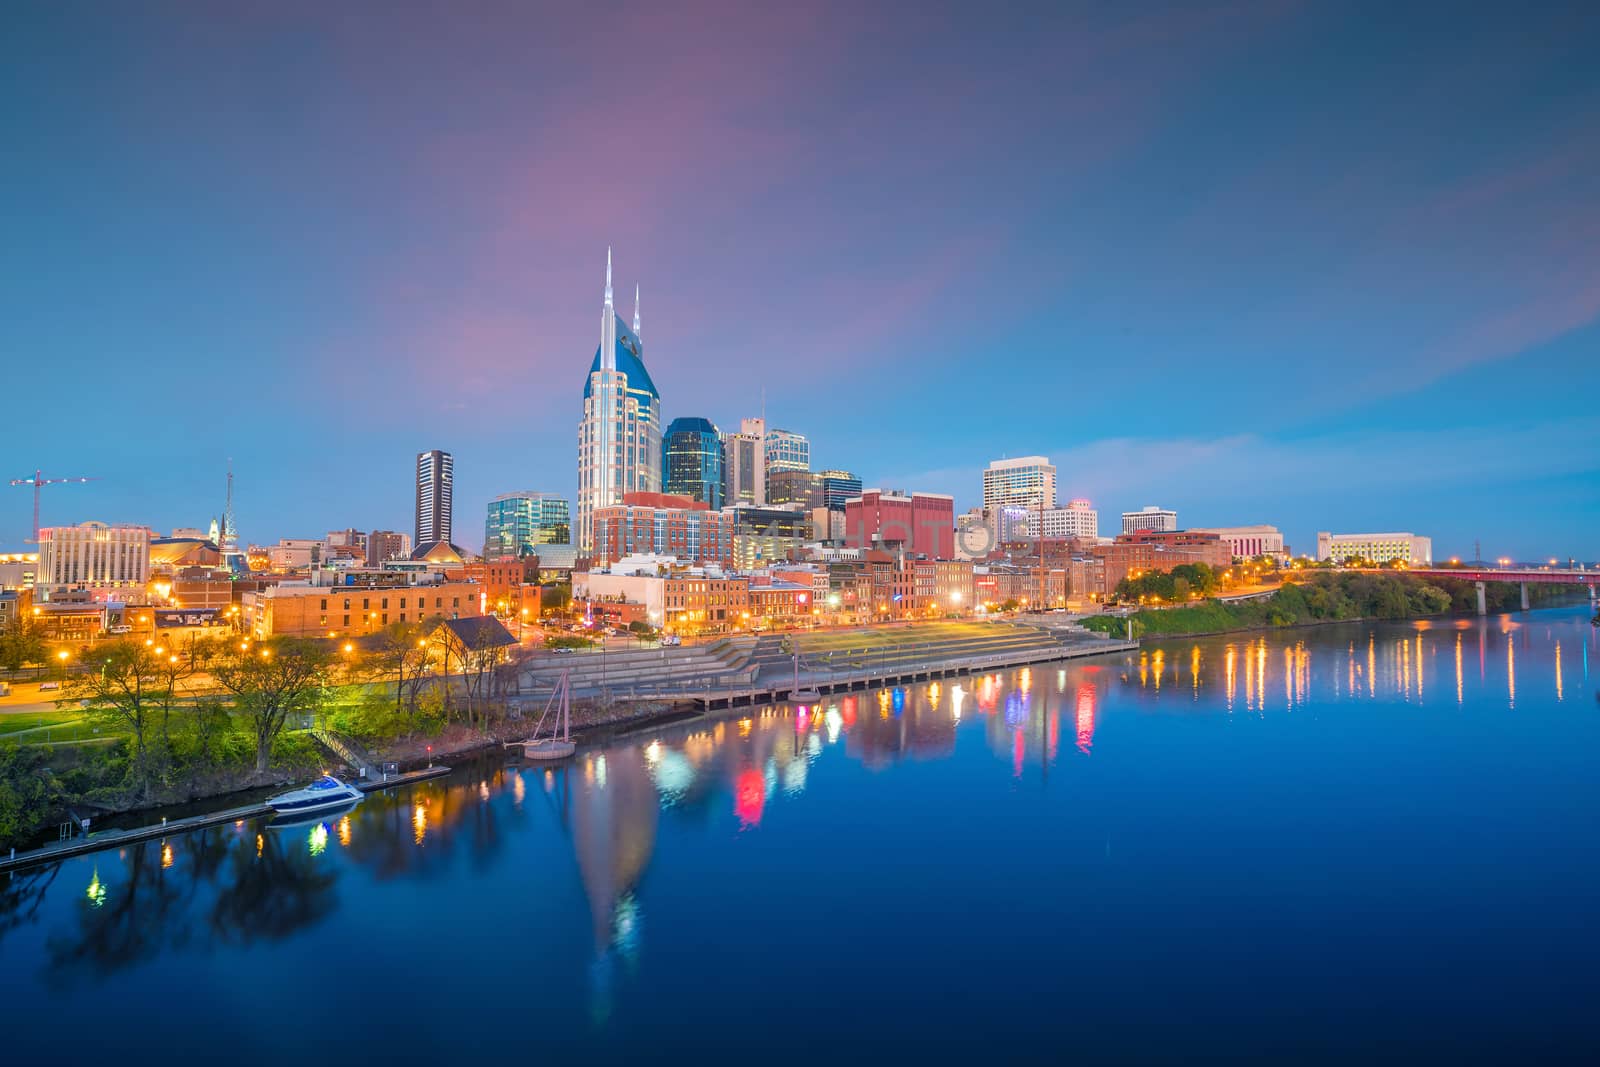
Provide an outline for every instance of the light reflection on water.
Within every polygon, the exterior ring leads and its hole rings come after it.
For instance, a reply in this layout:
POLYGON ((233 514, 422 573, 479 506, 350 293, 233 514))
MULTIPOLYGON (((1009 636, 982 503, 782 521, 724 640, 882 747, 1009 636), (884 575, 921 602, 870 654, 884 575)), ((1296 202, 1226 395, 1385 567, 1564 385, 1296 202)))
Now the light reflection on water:
MULTIPOLYGON (((676 979, 649 969, 653 949, 687 967, 699 940, 728 921, 762 944, 785 925, 747 895, 778 873, 811 888, 796 909, 826 898, 831 915, 853 915, 865 902, 813 879, 828 869, 845 885, 858 867, 874 869, 879 898, 920 901, 958 870, 907 852, 898 867, 875 865, 901 835, 922 838, 915 811, 939 812, 939 847, 1016 863, 1014 888, 1057 897, 1116 861, 1111 838, 1152 866, 1150 877, 1204 884, 1206 868, 1180 865, 1196 841, 1214 840, 1219 858, 1265 851, 1322 879, 1320 853, 1296 854, 1300 838, 1252 840, 1261 819, 1293 817, 1323 835, 1385 788, 1363 764, 1408 766, 1431 782, 1429 799, 1456 798, 1427 836, 1407 838, 1385 862, 1401 871, 1419 849, 1443 864, 1467 862, 1440 843, 1474 840, 1486 817, 1474 807, 1493 748, 1462 754, 1462 731, 1482 712, 1495 726, 1488 742, 1545 759, 1501 768, 1494 789, 1539 797, 1542 770, 1593 723, 1553 717, 1575 685, 1577 650, 1585 692, 1593 634, 1576 612, 1510 618, 1328 628, 1152 644, 1133 654, 832 696, 813 706, 761 708, 679 725, 590 751, 557 768, 481 761, 439 781, 370 797, 353 811, 291 839, 243 822, 84 858, 12 879, 0 901, 0 951, 38 981, 23 983, 19 1011, 64 986, 121 987, 130 1009, 119 1025, 138 1030, 141 998, 127 983, 154 969, 174 981, 207 956, 273 943, 316 954, 326 940, 369 953, 380 930, 438 923, 426 951, 441 962, 502 942, 508 931, 545 946, 533 964, 545 993, 578 1009, 556 1025, 622 1040, 625 1019, 648 1016, 676 979), (1282 762, 1315 776, 1321 788, 1297 796, 1300 811, 1258 810, 1246 787, 1282 762), (1071 835, 1093 825, 1105 840, 1073 852, 1071 835), (870 817, 875 807, 900 813, 888 827, 870 817), (901 810, 903 791, 916 789, 917 807, 901 810), (1165 781, 1192 781, 1168 796, 1165 781)), ((1183 895, 1142 902, 1143 920, 1118 912, 1114 893, 1092 904, 1117 929, 1187 913, 1183 895)), ((853 957, 863 932, 831 939, 824 924, 793 949, 853 957)), ((1404 820, 1404 809, 1386 807, 1373 824, 1371 848, 1383 848, 1385 821, 1404 820)), ((1576 815, 1552 793, 1539 831, 1576 815)), ((233 979, 258 995, 246 953, 235 957, 233 979)), ((1252 930, 1217 919, 1219 946, 1252 930)), ((1511 841, 1534 828, 1512 823, 1484 841, 1511 841)), ((874 921, 896 931, 906 919, 873 906, 874 921)), ((1340 879, 1366 884, 1360 869, 1340 868, 1340 879)), ((1593 847, 1568 862, 1593 867, 1593 847)))

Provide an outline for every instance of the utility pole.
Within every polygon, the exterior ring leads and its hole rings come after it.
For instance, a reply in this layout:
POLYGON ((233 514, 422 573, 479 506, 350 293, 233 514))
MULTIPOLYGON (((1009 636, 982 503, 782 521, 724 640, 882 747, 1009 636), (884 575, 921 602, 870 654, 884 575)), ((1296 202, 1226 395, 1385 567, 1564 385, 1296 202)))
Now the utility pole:
POLYGON ((34 476, 30 478, 9 480, 11 486, 28 485, 33 487, 33 527, 32 542, 37 544, 39 539, 40 521, 40 490, 47 485, 77 483, 85 483, 92 480, 100 480, 96 477, 43 478, 42 471, 36 469, 34 476))

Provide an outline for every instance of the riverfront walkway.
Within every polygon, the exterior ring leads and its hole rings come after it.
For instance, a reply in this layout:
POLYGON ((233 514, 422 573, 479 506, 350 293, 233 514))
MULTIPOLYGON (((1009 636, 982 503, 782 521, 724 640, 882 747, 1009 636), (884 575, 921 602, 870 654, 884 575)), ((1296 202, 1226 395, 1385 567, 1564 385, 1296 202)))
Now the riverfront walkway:
MULTIPOLYGON (((262 802, 150 825, 133 829, 96 831, 65 841, 22 852, 13 851, 7 856, 0 856, 0 871, 15 870, 118 847, 130 843, 179 834, 198 829, 273 814, 270 806, 262 802)), ((350 783, 365 794, 449 774, 451 767, 434 766, 377 780, 361 780, 350 783)))
POLYGON ((795 652, 799 654, 799 686, 829 692, 1123 651, 1138 646, 1084 631, 1064 618, 1037 616, 1027 620, 978 621, 962 620, 731 637, 696 646, 533 656, 517 681, 520 694, 546 697, 564 672, 569 672, 574 695, 695 702, 705 709, 784 698, 795 686, 795 652))

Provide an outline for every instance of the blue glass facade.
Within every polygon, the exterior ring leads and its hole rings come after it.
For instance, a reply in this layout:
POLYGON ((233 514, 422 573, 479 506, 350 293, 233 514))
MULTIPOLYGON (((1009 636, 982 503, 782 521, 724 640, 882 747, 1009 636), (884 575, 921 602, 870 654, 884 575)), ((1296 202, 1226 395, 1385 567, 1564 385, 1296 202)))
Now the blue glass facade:
POLYGON ((570 509, 568 500, 540 493, 525 492, 501 495, 487 505, 484 552, 484 558, 512 558, 537 554, 539 544, 570 544, 570 509))
POLYGON ((705 502, 715 511, 724 507, 724 459, 720 430, 707 419, 696 417, 681 417, 670 422, 663 439, 665 492, 705 502))

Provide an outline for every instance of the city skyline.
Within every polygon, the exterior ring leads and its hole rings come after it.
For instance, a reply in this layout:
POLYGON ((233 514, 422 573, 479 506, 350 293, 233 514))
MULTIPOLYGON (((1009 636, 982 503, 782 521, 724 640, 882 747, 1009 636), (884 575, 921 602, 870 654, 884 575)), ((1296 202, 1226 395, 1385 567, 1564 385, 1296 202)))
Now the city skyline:
MULTIPOLYGON (((1585 12, 1454 13, 1446 23, 1388 24, 1361 12, 1247 5, 1220 10, 1074 11, 1068 44, 1018 14, 1013 22, 960 11, 916 25, 841 7, 824 34, 795 12, 728 12, 713 33, 647 12, 615 27, 555 14, 535 39, 530 17, 514 14, 493 33, 400 10, 380 24, 307 10, 221 16, 156 5, 126 13, 31 9, 15 28, 23 58, 5 76, 35 107, 7 122, 20 164, 2 199, 18 224, 0 340, 28 366, 79 371, 65 395, 42 386, 15 413, 8 477, 73 475, 97 481, 45 490, 42 521, 201 526, 220 512, 228 457, 235 459, 237 527, 244 542, 313 535, 346 525, 405 530, 414 492, 408 458, 438 446, 457 457, 456 517, 472 532, 493 496, 527 486, 577 501, 571 449, 580 364, 592 350, 597 258, 608 243, 622 250, 617 290, 652 287, 651 371, 663 390, 662 420, 701 415, 729 428, 755 411, 810 438, 814 469, 848 467, 870 485, 955 495, 958 512, 978 503, 983 466, 1004 455, 1046 454, 1059 471, 1059 498, 1088 497, 1105 517, 1158 502, 1193 527, 1275 523, 1296 551, 1310 551, 1317 530, 1414 530, 1433 537, 1436 555, 1593 556, 1600 508, 1600 421, 1577 386, 1596 362, 1600 269, 1593 256, 1600 140, 1584 120, 1600 100, 1585 67, 1585 12), (573 59, 613 35, 638 55, 649 95, 573 59), (652 178, 590 165, 607 144, 626 144, 652 178), (452 88, 423 98, 407 88, 409 69, 429 69, 452 88), (90 432, 51 432, 63 405, 90 418, 90 432), (903 74, 932 61, 949 73, 938 85, 903 74), (1337 76, 1352 54, 1368 65, 1359 87, 1337 76), (900 57, 878 47, 890 32, 912 38, 900 57), (770 77, 762 48, 787 44, 770 77)), ((0 552, 24 548, 32 501, 17 487, 0 510, 0 552)))

